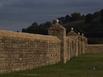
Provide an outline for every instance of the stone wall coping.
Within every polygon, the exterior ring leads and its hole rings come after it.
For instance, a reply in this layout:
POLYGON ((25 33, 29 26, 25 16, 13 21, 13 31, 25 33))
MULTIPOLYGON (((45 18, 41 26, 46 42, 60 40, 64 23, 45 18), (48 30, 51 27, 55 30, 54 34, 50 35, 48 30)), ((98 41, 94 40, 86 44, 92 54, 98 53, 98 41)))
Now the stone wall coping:
POLYGON ((88 44, 88 46, 103 46, 103 44, 88 44))
POLYGON ((33 41, 36 40, 44 41, 48 42, 52 43, 50 42, 55 43, 59 43, 61 41, 55 36, 45 35, 37 34, 33 34, 20 32, 16 32, 4 30, 0 30, 0 38, 4 36, 5 37, 11 37, 20 39, 33 41))
POLYGON ((57 23, 55 24, 54 24, 48 29, 51 30, 53 29, 54 30, 65 30, 65 29, 61 24, 57 23))

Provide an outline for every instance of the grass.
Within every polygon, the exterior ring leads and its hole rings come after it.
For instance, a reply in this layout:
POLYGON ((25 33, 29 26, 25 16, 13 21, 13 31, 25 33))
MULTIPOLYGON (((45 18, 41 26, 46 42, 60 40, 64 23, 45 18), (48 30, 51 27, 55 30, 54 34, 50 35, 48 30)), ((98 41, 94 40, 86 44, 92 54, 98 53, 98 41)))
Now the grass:
POLYGON ((87 55, 82 55, 78 57, 74 58, 70 61, 65 64, 58 64, 46 66, 39 68, 31 70, 22 71, 16 72, 5 74, 0 74, 0 77, 103 77, 103 54, 91 54, 93 55, 89 54, 85 54, 87 55))

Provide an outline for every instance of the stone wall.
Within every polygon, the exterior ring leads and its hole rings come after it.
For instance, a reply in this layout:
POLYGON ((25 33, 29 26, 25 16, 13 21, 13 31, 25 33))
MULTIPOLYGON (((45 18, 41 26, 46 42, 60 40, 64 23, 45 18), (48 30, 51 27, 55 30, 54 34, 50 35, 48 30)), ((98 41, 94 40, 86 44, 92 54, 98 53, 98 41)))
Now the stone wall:
POLYGON ((21 33, 5 31, 0 31, 0 72, 7 72, 21 70, 30 69, 41 66, 50 64, 54 64, 60 62, 60 41, 57 37, 51 36, 38 35, 34 34, 21 33))
POLYGON ((92 53, 96 54, 99 53, 103 53, 103 44, 88 44, 87 47, 86 53, 91 53, 92 55, 92 53))
POLYGON ((87 40, 83 35, 77 34, 71 27, 71 31, 66 35, 66 29, 61 25, 57 22, 56 21, 48 30, 48 35, 31 34, 27 33, 15 32, 0 30, 0 72, 8 72, 22 70, 31 69, 46 65, 53 64, 55 64, 59 62, 64 63, 65 63, 71 59, 72 58, 79 55, 84 54, 86 50, 87 40))
POLYGON ((66 63, 68 61, 72 58, 74 57, 85 53, 86 43, 87 45, 87 40, 85 36, 84 35, 84 34, 81 35, 76 33, 72 27, 71 30, 71 31, 66 34, 66 29, 61 25, 57 22, 53 24, 52 25, 48 30, 48 34, 54 36, 58 37, 61 41, 61 45, 60 43, 61 47, 60 59, 61 57, 60 61, 63 63, 66 63))

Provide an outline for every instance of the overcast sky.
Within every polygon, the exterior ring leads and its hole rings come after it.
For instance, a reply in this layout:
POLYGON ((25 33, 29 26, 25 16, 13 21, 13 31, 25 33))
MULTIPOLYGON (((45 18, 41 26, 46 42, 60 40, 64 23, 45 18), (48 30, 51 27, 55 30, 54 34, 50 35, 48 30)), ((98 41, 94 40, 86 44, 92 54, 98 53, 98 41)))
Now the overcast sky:
POLYGON ((56 17, 65 16, 67 14, 69 14, 73 12, 89 13, 89 12, 91 13, 97 11, 101 9, 103 9, 103 0, 0 0, 0 29, 15 30, 15 31, 17 30, 21 30, 21 29, 30 25, 34 22, 40 22, 38 23, 48 21, 54 19, 58 18, 56 17))

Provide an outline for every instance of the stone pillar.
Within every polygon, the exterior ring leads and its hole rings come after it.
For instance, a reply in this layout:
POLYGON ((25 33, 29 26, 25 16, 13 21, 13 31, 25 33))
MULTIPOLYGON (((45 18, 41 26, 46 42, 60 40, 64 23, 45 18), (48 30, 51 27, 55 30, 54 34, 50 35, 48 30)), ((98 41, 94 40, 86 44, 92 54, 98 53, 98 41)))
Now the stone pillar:
POLYGON ((86 42, 87 44, 86 38, 83 33, 81 36, 79 32, 78 34, 78 55, 83 54, 85 54, 86 50, 86 42))
POLYGON ((85 36, 85 54, 87 50, 88 40, 85 36))
POLYGON ((79 31, 78 34, 78 43, 77 41, 78 45, 78 55, 80 55, 81 51, 81 36, 79 31))
POLYGON ((85 40, 83 32, 82 34, 82 54, 86 53, 85 52, 85 40))
POLYGON ((83 54, 85 54, 87 50, 87 43, 88 45, 87 39, 88 38, 84 37, 84 50, 83 54))
POLYGON ((77 38, 76 45, 76 56, 80 55, 79 54, 78 47, 78 42, 79 42, 77 38))
POLYGON ((86 38, 82 32, 82 54, 85 54, 86 50, 87 39, 86 38))
POLYGON ((61 62, 66 63, 67 61, 67 54, 66 56, 67 52, 66 37, 66 30, 63 26, 59 24, 59 20, 55 20, 57 21, 54 21, 52 25, 48 30, 48 34, 54 36, 59 37, 57 38, 61 40, 61 47, 60 58, 61 62))
POLYGON ((70 52, 71 54, 70 50, 71 52, 71 39, 67 37, 67 55, 68 61, 69 61, 71 57, 70 52))
POLYGON ((70 44, 69 43, 70 48, 71 49, 66 51, 70 52, 70 56, 71 58, 78 55, 78 34, 75 32, 73 28, 71 28, 71 30, 67 35, 70 40, 69 42, 70 44))

